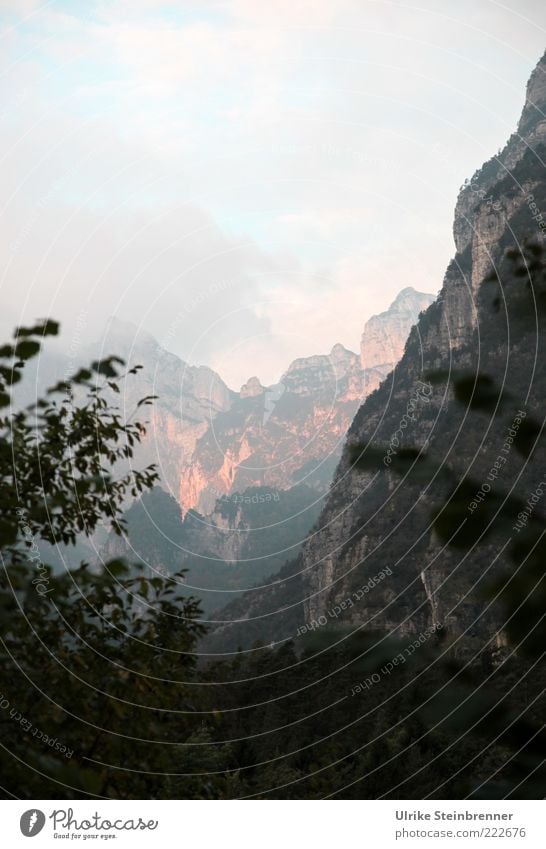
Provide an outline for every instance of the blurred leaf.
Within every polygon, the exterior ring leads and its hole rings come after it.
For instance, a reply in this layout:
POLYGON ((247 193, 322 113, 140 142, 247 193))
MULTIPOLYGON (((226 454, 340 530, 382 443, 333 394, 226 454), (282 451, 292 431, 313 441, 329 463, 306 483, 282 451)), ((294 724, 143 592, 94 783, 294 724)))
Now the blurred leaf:
POLYGON ((14 333, 14 337, 17 339, 21 337, 40 336, 57 335, 59 330, 59 323, 52 320, 44 320, 33 326, 28 328, 22 327, 17 328, 14 333))
POLYGON ((122 358, 115 356, 111 356, 101 360, 94 361, 92 364, 92 369, 99 374, 109 378, 114 378, 118 376, 118 371, 115 366, 124 364, 124 360, 122 358))
POLYGON ((530 457, 534 449, 542 429, 541 423, 530 417, 526 417, 520 424, 514 439, 514 446, 519 453, 526 457, 530 457))
POLYGON ((28 359, 36 355, 40 350, 40 343, 32 340, 25 340, 17 343, 15 351, 16 356, 24 360, 28 359))
POLYGON ((454 394, 457 401, 472 409, 489 412, 500 406, 503 400, 508 397, 507 393, 501 391, 496 385, 494 380, 489 375, 481 374, 470 374, 453 379, 454 394))
POLYGON ((105 564, 105 569, 111 576, 116 577, 120 577, 125 575, 129 572, 128 566, 126 562, 120 559, 113 559, 105 564))
POLYGON ((0 547, 5 547, 13 544, 16 542, 18 534, 18 530, 16 521, 8 521, 4 519, 0 519, 0 547))

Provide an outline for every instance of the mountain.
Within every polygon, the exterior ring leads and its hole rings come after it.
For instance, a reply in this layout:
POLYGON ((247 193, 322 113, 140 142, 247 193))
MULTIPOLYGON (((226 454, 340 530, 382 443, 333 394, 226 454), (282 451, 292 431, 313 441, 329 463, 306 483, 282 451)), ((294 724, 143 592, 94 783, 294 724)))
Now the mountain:
POLYGON ((427 309, 434 300, 434 296, 414 291, 413 287, 406 287, 398 294, 388 310, 378 315, 372 316, 366 324, 361 338, 360 353, 361 366, 363 370, 376 370, 380 376, 379 382, 369 388, 373 391, 390 372, 403 356, 405 345, 412 327, 416 324, 419 314, 427 309))
POLYGON ((251 377, 237 393, 231 392, 212 370, 189 366, 160 347, 150 335, 116 320, 109 327, 102 348, 118 351, 130 365, 144 364, 137 378, 127 380, 123 388, 123 406, 130 411, 144 394, 159 396, 149 410, 148 433, 135 463, 157 462, 162 486, 130 507, 126 513, 128 540, 112 535, 100 546, 102 559, 121 556, 144 562, 153 572, 166 573, 187 569, 186 586, 200 598, 207 614, 278 571, 301 551, 301 546, 316 521, 339 457, 346 431, 362 399, 376 388, 398 359, 418 314, 429 305, 433 297, 408 288, 401 292, 387 311, 369 320, 364 329, 360 357, 337 343, 328 354, 294 360, 276 386, 264 387, 257 377, 251 377))
POLYGON ((360 356, 337 343, 328 354, 295 359, 275 386, 264 387, 254 375, 241 388, 228 409, 219 412, 210 422, 209 428, 197 441, 193 453, 182 463, 178 496, 184 511, 193 508, 208 514, 218 497, 256 486, 286 490, 300 482, 326 493, 337 464, 348 427, 363 399, 376 389, 401 356, 408 336, 420 313, 430 305, 434 297, 406 287, 398 296, 388 310, 370 319, 364 327, 360 356))
MULTIPOLYGON (((230 390, 218 374, 206 366, 191 366, 161 346, 148 332, 112 317, 98 343, 82 351, 81 362, 113 352, 123 357, 128 367, 143 366, 137 376, 131 375, 122 383, 122 406, 130 414, 142 396, 157 396, 153 405, 145 408, 148 424, 146 437, 135 453, 135 465, 157 463, 163 487, 177 499, 184 514, 193 508, 206 515, 213 512, 217 499, 255 486, 286 491, 300 483, 326 494, 339 459, 345 435, 359 405, 380 383, 401 356, 407 338, 421 311, 428 307, 434 296, 406 288, 399 294, 389 309, 367 321, 363 332, 360 356, 337 343, 328 354, 295 359, 276 385, 265 387, 255 375, 236 392, 230 390)), ((57 379, 75 369, 64 360, 57 362, 57 379)))
POLYGON ((141 365, 142 369, 137 376, 129 375, 121 387, 122 407, 130 415, 135 410, 139 399, 145 396, 157 396, 153 404, 144 408, 141 417, 147 420, 147 435, 135 454, 135 466, 156 462, 164 488, 173 493, 178 493, 181 465, 192 455, 199 439, 209 429, 211 421, 219 414, 230 409, 235 396, 216 372, 205 366, 191 366, 159 345, 153 336, 129 323, 115 319, 111 319, 100 342, 85 352, 86 358, 97 357, 97 350, 108 353, 114 352, 125 360, 127 367, 141 365))
MULTIPOLYGON (((453 229, 456 252, 447 269, 439 297, 427 310, 411 333, 402 360, 357 411, 323 511, 299 558, 288 564, 270 587, 248 593, 221 612, 225 622, 203 642, 206 651, 222 653, 237 645, 293 639, 322 625, 359 627, 400 634, 417 634, 439 626, 454 637, 464 633, 481 641, 503 642, 502 619, 497 608, 483 601, 482 586, 508 567, 504 551, 515 530, 508 526, 468 554, 441 545, 431 528, 431 506, 446 493, 435 479, 400 478, 389 470, 389 463, 404 446, 412 446, 438 457, 462 479, 468 475, 476 482, 476 499, 485 499, 489 481, 501 476, 504 489, 518 488, 525 500, 543 478, 546 458, 537 451, 530 464, 507 439, 528 415, 541 421, 546 382, 543 364, 544 329, 536 319, 521 323, 510 307, 510 250, 516 245, 518 256, 526 243, 544 246, 546 227, 546 183, 543 164, 546 150, 546 53, 529 79, 524 107, 517 129, 498 156, 488 160, 462 188, 457 201, 453 229), (475 413, 456 402, 447 383, 430 383, 426 374, 440 370, 475 375, 479 369, 504 387, 501 416, 475 413), (351 448, 371 443, 382 453, 376 471, 362 472, 353 467, 351 448)), ((381 325, 373 327, 366 343, 377 362, 385 357, 381 325)), ((469 520, 477 503, 471 494, 465 514, 469 520)), ((525 278, 525 266, 517 272, 525 278)))
POLYGON ((142 396, 156 396, 153 406, 144 407, 148 424, 146 437, 135 453, 134 464, 157 463, 163 487, 177 499, 184 514, 193 508, 205 515, 213 513, 217 499, 255 486, 284 491, 302 483, 322 494, 327 492, 339 459, 346 432, 362 400, 376 389, 401 356, 410 331, 420 313, 430 305, 434 296, 406 288, 399 294, 389 309, 367 321, 362 337, 360 356, 337 343, 328 354, 295 359, 274 386, 263 386, 257 376, 250 377, 238 392, 231 391, 217 373, 205 366, 191 366, 164 348, 146 331, 112 317, 99 341, 83 350, 77 364, 67 358, 57 359, 47 373, 58 379, 74 370, 78 364, 114 352, 124 358, 128 367, 143 366, 137 376, 131 375, 122 383, 122 406, 130 415, 142 396))
POLYGON ((44 556, 60 572, 66 563, 75 565, 82 552, 89 561, 98 549, 103 559, 114 556, 138 557, 158 571, 189 569, 189 580, 208 612, 273 573, 299 552, 303 541, 315 523, 341 453, 341 448, 348 426, 363 397, 375 388, 399 356, 417 314, 430 303, 433 297, 407 288, 398 296, 389 310, 369 320, 364 330, 361 357, 338 344, 328 354, 294 360, 276 386, 264 387, 256 376, 249 379, 238 393, 231 391, 216 372, 204 366, 191 366, 159 345, 150 333, 112 317, 98 342, 79 351, 78 358, 56 352, 32 362, 33 393, 66 378, 81 365, 114 352, 125 360, 127 370, 139 364, 143 369, 119 381, 121 395, 112 393, 111 402, 120 405, 127 417, 134 415, 141 397, 155 396, 154 404, 139 409, 139 417, 146 421, 147 433, 131 461, 137 468, 154 462, 159 471, 166 517, 176 540, 182 534, 179 547, 164 530, 159 547, 155 528, 162 525, 157 507, 161 497, 156 492, 149 506, 155 519, 150 520, 142 503, 127 506, 130 531, 128 543, 108 535, 108 528, 97 528, 92 549, 44 549, 44 556), (133 519, 139 515, 151 541, 146 544, 133 519), (256 524, 265 509, 264 527, 256 524), (368 356, 374 365, 366 367, 368 356))

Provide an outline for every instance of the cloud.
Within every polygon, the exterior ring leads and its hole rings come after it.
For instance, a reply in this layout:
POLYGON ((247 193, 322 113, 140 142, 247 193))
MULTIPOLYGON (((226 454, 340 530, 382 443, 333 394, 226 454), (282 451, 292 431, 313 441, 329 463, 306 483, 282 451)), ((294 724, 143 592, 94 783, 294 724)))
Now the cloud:
POLYGON ((293 357, 329 350, 336 341, 356 349, 365 319, 385 308, 404 285, 434 292, 452 252, 451 217, 458 186, 513 130, 523 101, 524 82, 543 49, 540 7, 535 1, 501 6, 487 0, 414 4, 317 0, 199 2, 110 1, 1 4, 0 127, 4 144, 1 162, 0 286, 4 302, 4 333, 15 316, 27 320, 51 311, 70 329, 85 304, 89 335, 112 313, 143 325, 186 360, 211 364, 235 387, 256 371, 265 383, 275 381, 293 357))

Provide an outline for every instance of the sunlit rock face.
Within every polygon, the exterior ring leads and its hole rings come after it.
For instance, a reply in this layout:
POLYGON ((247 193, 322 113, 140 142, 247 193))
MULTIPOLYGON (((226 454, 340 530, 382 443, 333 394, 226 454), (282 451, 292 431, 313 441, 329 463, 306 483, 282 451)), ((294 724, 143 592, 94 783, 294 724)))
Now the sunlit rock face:
POLYGON ((138 364, 143 367, 137 376, 129 376, 122 386, 123 407, 131 412, 142 396, 157 396, 152 405, 141 410, 147 420, 147 433, 134 461, 157 464, 162 485, 179 503, 184 516, 190 508, 209 515, 213 511, 217 498, 255 486, 286 490, 301 482, 321 493, 326 493, 341 453, 344 437, 358 407, 380 384, 402 354, 410 330, 420 312, 434 297, 408 288, 403 290, 386 312, 371 318, 365 326, 360 356, 337 343, 329 353, 296 359, 290 364, 276 385, 263 386, 258 376, 251 376, 237 393, 229 389, 218 374, 206 367, 189 365, 159 345, 149 333, 112 318, 99 345, 102 351, 117 351, 131 367, 138 364))
POLYGON ((402 290, 396 298, 389 310, 373 317, 366 323, 361 340, 360 355, 362 369, 378 368, 385 371, 385 376, 390 372, 401 358, 404 352, 404 348, 411 329, 416 322, 420 313, 428 308, 434 299, 431 295, 415 291, 415 289, 409 287, 402 290))
POLYGON ((329 354, 299 358, 290 364, 278 384, 264 388, 257 377, 251 377, 233 399, 229 409, 218 410, 196 442, 194 449, 180 466, 178 498, 184 512, 192 508, 208 514, 218 497, 253 486, 260 486, 286 490, 298 483, 304 483, 320 492, 326 492, 340 456, 345 434, 356 411, 364 399, 377 388, 402 354, 410 329, 417 320, 420 311, 431 303, 434 297, 406 288, 387 311, 370 319, 365 328, 361 356, 336 343, 329 354))
MULTIPOLYGON (((147 463, 156 463, 164 487, 174 494, 178 494, 181 470, 195 450, 198 441, 218 414, 230 408, 236 396, 213 370, 203 366, 190 366, 175 355, 162 348, 152 336, 130 324, 112 318, 100 342, 100 349, 107 353, 114 351, 126 361, 125 370, 138 365, 142 367, 135 376, 130 374, 120 383, 121 394, 112 400, 121 404, 126 417, 133 415, 146 422, 146 436, 136 452, 134 461, 137 466, 147 463), (145 396, 154 396, 153 404, 137 408, 138 401, 145 396)), ((201 484, 196 483, 197 492, 201 484)))

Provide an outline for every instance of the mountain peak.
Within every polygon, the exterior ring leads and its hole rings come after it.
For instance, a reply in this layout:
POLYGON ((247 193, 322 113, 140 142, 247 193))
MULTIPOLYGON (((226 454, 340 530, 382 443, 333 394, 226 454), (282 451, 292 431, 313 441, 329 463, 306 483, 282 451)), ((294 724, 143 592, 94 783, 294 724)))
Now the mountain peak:
POLYGON ((241 398, 256 397, 264 393, 265 392, 265 388, 257 376, 251 376, 248 380, 241 388, 239 393, 241 398))
POLYGON ((344 359, 348 357, 355 357, 354 353, 350 351, 344 346, 340 343, 336 343, 332 348, 329 356, 335 360, 344 359))
POLYGON ((412 326, 416 323, 420 312, 427 308, 435 299, 434 295, 417 291, 412 287, 406 287, 400 292, 387 310, 371 317, 365 326, 361 341, 361 365, 363 369, 376 368, 380 367, 387 372, 394 367, 403 354, 406 341, 412 326))
POLYGON ((546 51, 539 61, 528 80, 525 103, 518 126, 518 133, 522 135, 529 132, 536 125, 546 120, 546 51))
POLYGON ((157 346, 158 344, 154 336, 147 330, 131 321, 121 318, 116 315, 111 315, 107 320, 104 332, 105 337, 111 337, 117 340, 122 340, 128 344, 136 345, 136 341, 157 346))
MULTIPOLYGON (((414 310, 416 304, 423 303, 427 306, 435 299, 434 295, 417 291, 414 287, 406 287, 399 292, 394 300, 391 304, 388 311, 400 309, 410 309, 414 310)), ((425 308, 424 306, 419 309, 425 308)))

